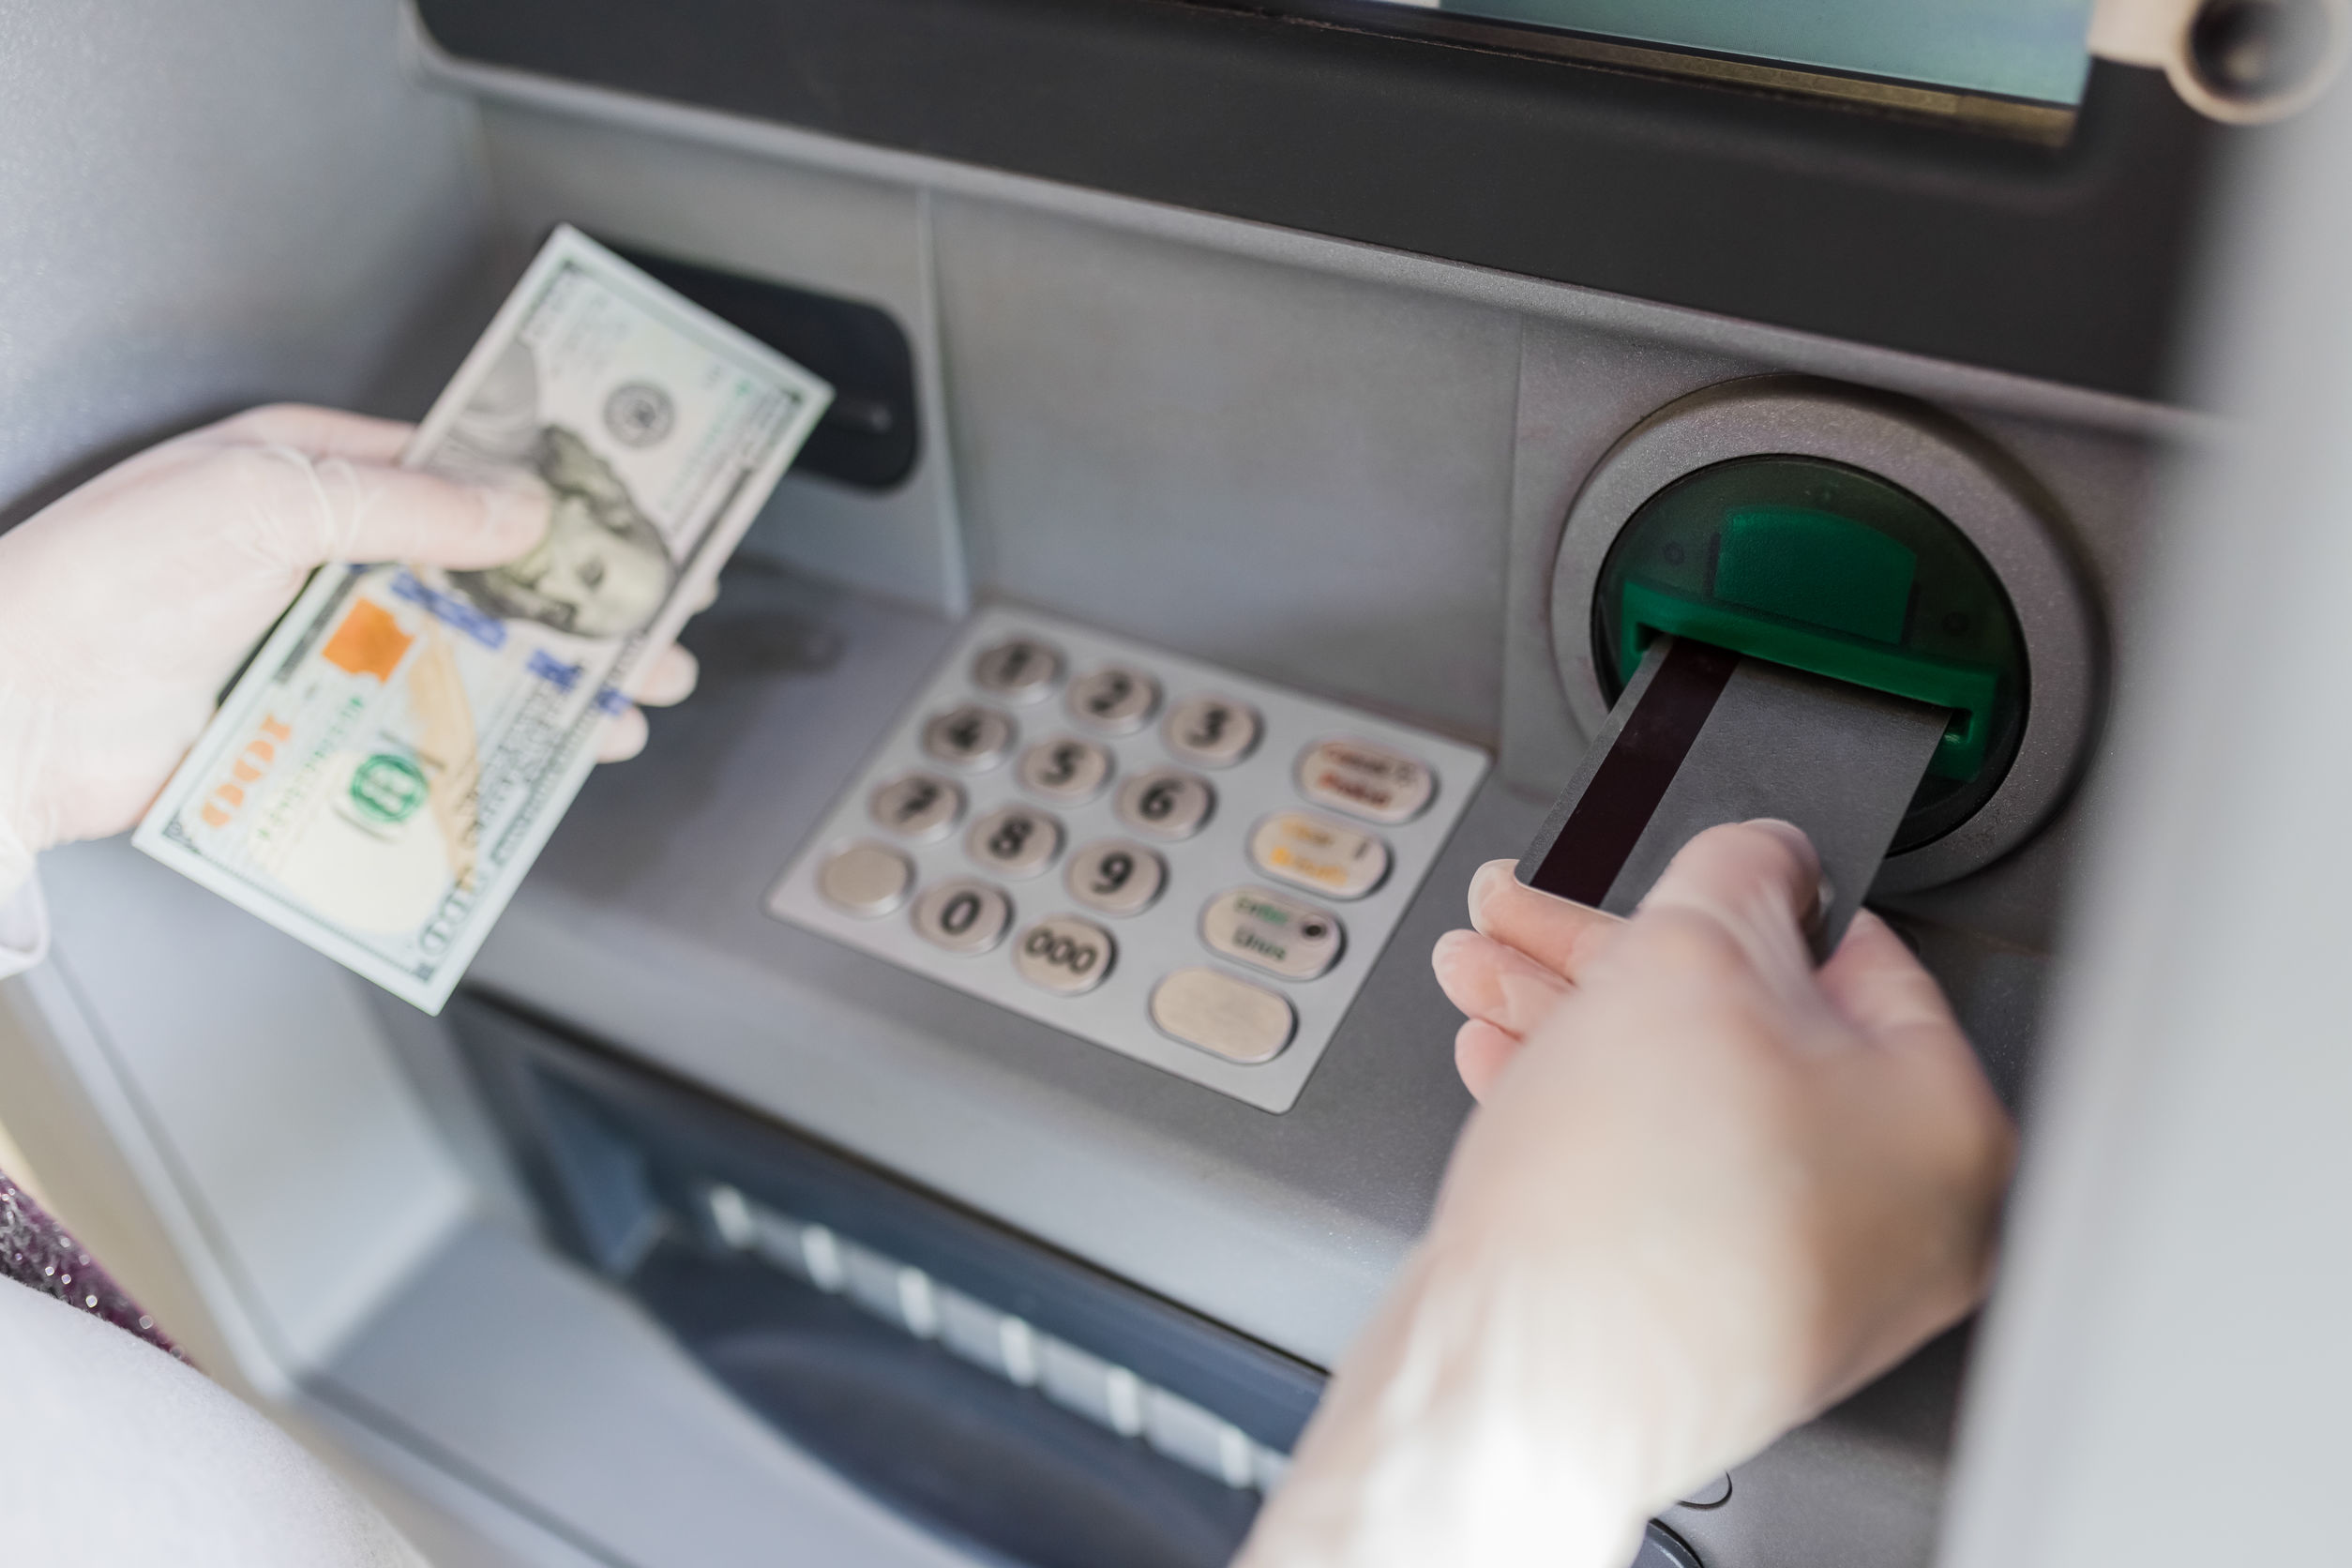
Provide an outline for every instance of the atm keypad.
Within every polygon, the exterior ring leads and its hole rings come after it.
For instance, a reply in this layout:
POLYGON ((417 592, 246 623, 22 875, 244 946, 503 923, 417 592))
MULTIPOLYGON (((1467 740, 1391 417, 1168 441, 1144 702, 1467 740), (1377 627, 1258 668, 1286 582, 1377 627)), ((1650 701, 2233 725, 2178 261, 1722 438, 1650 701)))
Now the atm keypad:
POLYGON ((1270 1110, 1286 1110, 1332 1037, 1485 771, 1485 755, 1446 739, 1045 616, 990 609, 976 618, 771 894, 769 912, 1037 1020, 1270 1110))

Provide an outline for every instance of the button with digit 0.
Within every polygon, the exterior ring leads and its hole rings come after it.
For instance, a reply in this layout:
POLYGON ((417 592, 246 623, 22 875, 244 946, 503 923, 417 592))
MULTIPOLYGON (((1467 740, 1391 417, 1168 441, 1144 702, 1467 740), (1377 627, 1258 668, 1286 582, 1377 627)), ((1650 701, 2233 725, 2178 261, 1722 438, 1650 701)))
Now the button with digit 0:
POLYGON ((1001 941, 1014 915, 1010 899, 999 889, 975 880, 958 879, 931 887, 915 902, 912 917, 915 929, 924 939, 951 953, 970 955, 988 951, 1001 941))

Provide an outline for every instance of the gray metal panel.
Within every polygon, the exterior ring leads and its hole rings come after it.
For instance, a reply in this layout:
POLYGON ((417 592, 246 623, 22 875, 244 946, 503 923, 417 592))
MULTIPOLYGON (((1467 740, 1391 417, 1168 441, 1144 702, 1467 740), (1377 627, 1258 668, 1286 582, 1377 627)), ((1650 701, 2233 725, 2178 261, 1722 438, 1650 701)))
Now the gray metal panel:
POLYGON ((997 591, 1254 674, 1380 708, 1465 738, 1490 743, 1500 718, 1501 594, 1518 345, 1516 320, 1490 308, 1333 278, 977 203, 942 198, 936 220, 942 321, 965 519, 982 580, 997 591))
POLYGON ((704 656, 704 690, 690 705, 654 716, 654 743, 642 758, 593 778, 475 966, 474 978, 1300 1355, 1327 1365, 1347 1343, 1420 1228, 1467 1100, 1453 1072, 1449 1041, 1458 1019, 1437 988, 1425 957, 1438 933, 1463 921, 1462 890, 1480 860, 1516 853, 1540 818, 1541 806, 1487 789, 1477 795, 1292 1110, 1276 1118, 770 918, 761 908, 771 883, 937 659, 954 627, 934 618, 785 578, 739 570, 693 639, 704 656))

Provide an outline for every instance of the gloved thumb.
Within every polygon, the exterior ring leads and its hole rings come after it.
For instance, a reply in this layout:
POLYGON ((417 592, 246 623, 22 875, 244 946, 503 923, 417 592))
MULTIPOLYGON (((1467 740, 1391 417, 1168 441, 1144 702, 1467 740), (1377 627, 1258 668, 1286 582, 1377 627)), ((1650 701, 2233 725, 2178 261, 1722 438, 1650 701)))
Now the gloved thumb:
POLYGON ((1734 940, 1757 972, 1783 993, 1813 989, 1813 964, 1802 928, 1816 912, 1821 882, 1818 857, 1803 832, 1786 821, 1764 819, 1743 823, 1719 825, 1698 835, 1681 849, 1641 904, 1635 922, 1654 912, 1681 911, 1713 922, 1734 940))
POLYGON ((313 458, 284 446, 266 450, 256 478, 264 490, 251 512, 262 533, 258 548, 289 566, 306 569, 322 564, 400 562, 470 570, 500 565, 524 554, 547 533, 552 497, 534 476, 520 473, 486 483, 463 482, 419 470, 335 457, 313 458))

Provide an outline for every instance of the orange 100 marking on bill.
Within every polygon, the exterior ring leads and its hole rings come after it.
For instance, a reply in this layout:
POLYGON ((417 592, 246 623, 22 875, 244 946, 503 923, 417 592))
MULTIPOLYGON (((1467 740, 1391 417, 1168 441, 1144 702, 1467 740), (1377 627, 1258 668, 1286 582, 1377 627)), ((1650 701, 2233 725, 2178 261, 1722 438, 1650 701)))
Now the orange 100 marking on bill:
POLYGON ((221 781, 209 792, 201 809, 202 820, 212 828, 225 827, 247 799, 247 787, 258 782, 276 760, 278 744, 292 740, 292 727, 273 716, 264 717, 258 732, 238 754, 232 764, 230 779, 221 781))

